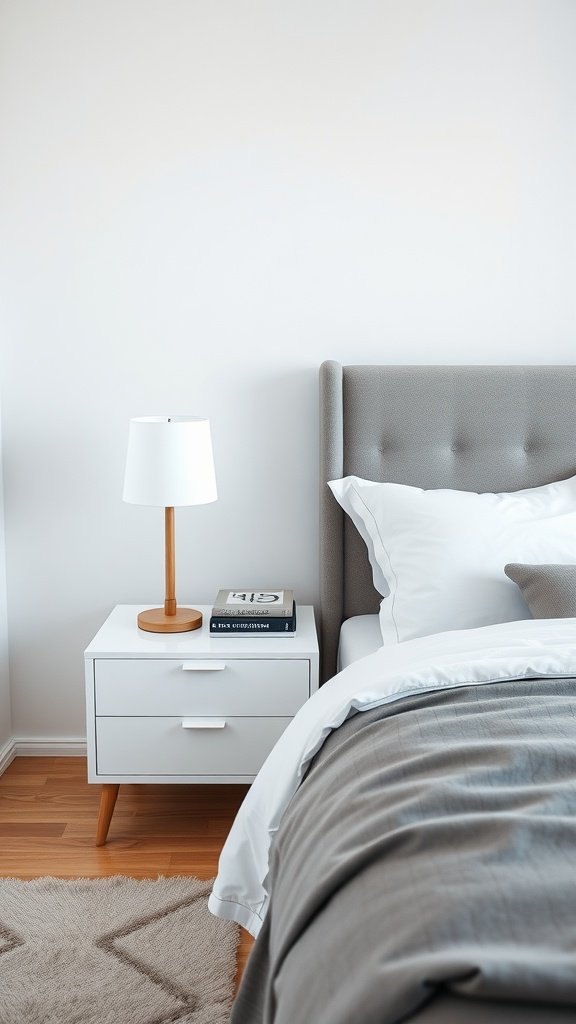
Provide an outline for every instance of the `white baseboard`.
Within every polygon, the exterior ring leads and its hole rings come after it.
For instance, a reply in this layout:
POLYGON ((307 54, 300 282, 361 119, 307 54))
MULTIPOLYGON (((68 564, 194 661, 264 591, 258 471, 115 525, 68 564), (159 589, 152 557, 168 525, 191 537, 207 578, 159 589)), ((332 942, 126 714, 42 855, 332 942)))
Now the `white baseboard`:
POLYGON ((0 775, 6 770, 13 760, 16 755, 16 750, 14 741, 12 738, 0 747, 0 775))
POLYGON ((87 747, 85 738, 67 738, 13 737, 13 743, 15 750, 15 756, 86 756, 87 747))
POLYGON ((44 737, 40 736, 13 736, 0 747, 0 776, 15 758, 86 758, 86 741, 82 736, 78 739, 56 739, 51 736, 44 737))
POLYGON ((0 747, 0 776, 7 769, 15 757, 22 756, 34 757, 49 756, 87 756, 87 746, 85 738, 69 738, 13 737, 0 747))

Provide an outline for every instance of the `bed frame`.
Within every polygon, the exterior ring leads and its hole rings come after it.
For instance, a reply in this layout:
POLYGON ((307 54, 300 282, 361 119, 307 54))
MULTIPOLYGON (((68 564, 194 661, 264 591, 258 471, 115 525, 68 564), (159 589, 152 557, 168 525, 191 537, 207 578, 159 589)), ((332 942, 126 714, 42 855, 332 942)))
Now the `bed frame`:
POLYGON ((320 371, 320 568, 322 679, 335 674, 340 625, 350 616, 377 612, 380 598, 374 588, 364 544, 326 485, 326 481, 352 474, 372 480, 397 482, 428 488, 446 487, 474 491, 516 490, 540 485, 576 474, 576 366, 412 366, 344 365, 326 360, 320 371))

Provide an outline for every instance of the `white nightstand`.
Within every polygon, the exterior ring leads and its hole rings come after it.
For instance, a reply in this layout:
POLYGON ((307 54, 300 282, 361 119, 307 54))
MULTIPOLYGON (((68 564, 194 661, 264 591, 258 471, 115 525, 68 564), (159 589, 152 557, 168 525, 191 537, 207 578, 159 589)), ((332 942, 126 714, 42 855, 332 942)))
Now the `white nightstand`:
POLYGON ((297 629, 295 637, 209 637, 208 626, 211 608, 199 606, 205 617, 202 628, 193 632, 169 634, 148 633, 137 628, 136 617, 143 606, 117 605, 85 651, 88 770, 88 782, 103 783, 96 843, 101 846, 106 840, 120 783, 251 783, 279 736, 319 683, 319 652, 312 606, 297 607, 297 629))

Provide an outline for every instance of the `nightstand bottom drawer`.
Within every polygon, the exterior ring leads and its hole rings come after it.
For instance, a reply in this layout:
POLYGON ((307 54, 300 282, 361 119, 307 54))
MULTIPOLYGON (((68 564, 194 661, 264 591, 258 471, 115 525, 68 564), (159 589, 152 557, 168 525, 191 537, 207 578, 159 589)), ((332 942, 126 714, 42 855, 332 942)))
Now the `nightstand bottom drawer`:
POLYGON ((141 775, 255 775, 258 771, 277 740, 290 722, 292 718, 256 718, 244 717, 187 719, 180 717, 96 717, 96 759, 98 776, 141 775))

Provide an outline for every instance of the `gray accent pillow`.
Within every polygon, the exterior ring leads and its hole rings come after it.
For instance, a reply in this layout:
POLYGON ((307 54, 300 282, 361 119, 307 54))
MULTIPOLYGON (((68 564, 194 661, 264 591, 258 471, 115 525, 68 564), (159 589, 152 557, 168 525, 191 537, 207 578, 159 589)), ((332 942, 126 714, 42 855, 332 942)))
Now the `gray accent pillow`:
POLYGON ((510 563, 505 566, 504 572, 519 588, 534 618, 553 618, 576 617, 576 564, 528 564, 510 563))

